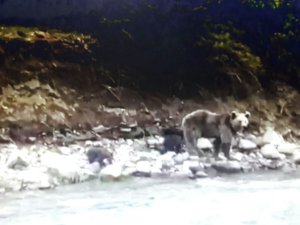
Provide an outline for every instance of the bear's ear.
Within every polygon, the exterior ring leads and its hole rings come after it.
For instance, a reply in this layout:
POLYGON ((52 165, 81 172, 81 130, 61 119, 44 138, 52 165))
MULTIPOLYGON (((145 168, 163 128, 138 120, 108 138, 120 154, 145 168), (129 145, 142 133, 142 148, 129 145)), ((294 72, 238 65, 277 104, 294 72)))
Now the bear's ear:
POLYGON ((245 114, 246 118, 250 118, 251 114, 250 112, 246 111, 245 114))
POLYGON ((232 120, 236 118, 237 116, 237 112, 236 111, 232 111, 231 114, 231 118, 232 120))

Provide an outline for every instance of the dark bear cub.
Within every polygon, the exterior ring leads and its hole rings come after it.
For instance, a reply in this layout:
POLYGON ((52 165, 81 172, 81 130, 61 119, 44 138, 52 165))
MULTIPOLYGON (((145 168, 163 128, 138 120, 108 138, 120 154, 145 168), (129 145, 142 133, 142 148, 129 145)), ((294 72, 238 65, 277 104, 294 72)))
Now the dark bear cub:
POLYGON ((113 157, 111 153, 99 147, 91 147, 87 152, 87 157, 90 164, 96 162, 98 162, 101 168, 107 165, 112 163, 112 157, 113 157))
POLYGON ((163 130, 162 135, 164 138, 163 145, 161 150, 160 153, 163 154, 169 151, 172 151, 176 153, 180 153, 183 152, 183 142, 184 144, 183 136, 183 131, 177 128, 167 128, 163 130))

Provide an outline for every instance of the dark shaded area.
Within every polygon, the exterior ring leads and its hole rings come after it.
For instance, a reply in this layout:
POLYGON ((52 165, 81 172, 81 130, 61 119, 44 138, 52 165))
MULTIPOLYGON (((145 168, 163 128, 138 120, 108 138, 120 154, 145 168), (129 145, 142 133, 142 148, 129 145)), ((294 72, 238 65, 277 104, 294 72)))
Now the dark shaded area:
MULTIPOLYGON (((96 85, 104 82, 113 86, 125 86, 146 91, 154 91, 181 96, 189 96, 197 94, 203 89, 207 90, 217 95, 233 95, 237 97, 246 97, 258 91, 268 90, 274 80, 282 81, 299 88, 300 73, 299 66, 300 59, 299 34, 299 8, 297 1, 245 0, 239 0, 225 1, 221 0, 193 1, 189 0, 159 1, 154 0, 148 1, 105 0, 94 10, 78 10, 63 16, 59 15, 48 18, 42 17, 0 16, 0 23, 7 25, 37 26, 47 28, 55 28, 70 32, 76 31, 85 33, 97 38, 99 46, 93 48, 91 53, 80 55, 68 52, 54 56, 47 55, 51 50, 43 41, 36 43, 29 56, 45 60, 55 60, 75 63, 86 67, 90 67, 96 76, 91 83, 96 85), (103 75, 103 68, 109 72, 109 76, 103 75)), ((5 45, 5 53, 1 55, 1 46, 4 44, 0 42, 0 62, 5 63, 5 54, 10 54, 20 50, 18 40, 5 45)), ((81 1, 56 1, 58 9, 65 3, 71 7, 81 1)), ((68 76, 64 75, 61 80, 73 81, 68 76)), ((4 6, 10 1, 1 1, 0 8, 4 6)), ((82 85, 82 79, 78 79, 78 86, 82 85)), ((86 79, 90 79, 89 73, 85 73, 86 79)), ((29 57, 26 53, 22 59, 29 57)))

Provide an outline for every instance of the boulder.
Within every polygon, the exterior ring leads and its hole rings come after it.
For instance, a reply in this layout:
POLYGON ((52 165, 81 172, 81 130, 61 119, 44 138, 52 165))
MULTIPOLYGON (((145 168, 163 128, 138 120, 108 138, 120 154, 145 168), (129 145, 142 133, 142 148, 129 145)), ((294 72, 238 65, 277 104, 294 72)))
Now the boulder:
POLYGON ((161 170, 167 172, 165 171, 170 171, 174 168, 175 164, 174 157, 176 154, 175 152, 168 152, 164 154, 159 156, 156 161, 158 163, 161 165, 161 170))
POLYGON ((300 164, 300 151, 295 151, 293 154, 293 162, 298 165, 300 164))
POLYGON ((80 166, 79 162, 74 158, 76 157, 67 156, 52 152, 47 152, 41 156, 41 164, 46 167, 48 168, 48 173, 54 177, 56 177, 60 182, 67 183, 76 183, 80 181, 80 166))
POLYGON ((244 158, 245 158, 243 153, 239 152, 232 152, 230 155, 231 159, 235 160, 236 161, 242 161, 243 159, 244 158))
POLYGON ((197 142, 197 147, 203 150, 207 150, 208 151, 213 150, 214 147, 210 140, 206 138, 199 138, 197 142))
POLYGON ((216 162, 212 163, 212 167, 218 171, 218 172, 225 173, 237 173, 242 172, 242 167, 240 163, 236 161, 231 161, 226 160, 222 161, 214 161, 216 162))
POLYGON ((27 167, 28 167, 29 163, 26 161, 25 157, 23 157, 20 153, 20 151, 16 151, 16 152, 11 153, 8 158, 6 164, 8 168, 13 169, 23 169, 27 167))
POLYGON ((164 138, 157 136, 152 136, 154 137, 150 137, 146 139, 146 142, 149 148, 158 148, 158 146, 161 146, 163 144, 164 140, 164 138))
POLYGON ((31 190, 40 189, 42 190, 51 189, 55 188, 57 185, 56 179, 54 179, 48 174, 46 172, 43 168, 30 168, 30 169, 22 171, 19 175, 18 180, 19 178, 22 182, 23 189, 31 190))
POLYGON ((122 177, 128 177, 133 175, 136 171, 136 167, 134 166, 127 166, 129 167, 125 166, 127 167, 123 168, 122 173, 122 177))
POLYGON ((276 147, 272 144, 267 144, 263 146, 260 150, 260 151, 264 158, 269 159, 283 159, 286 157, 283 154, 279 153, 276 147))
POLYGON ((184 162, 184 161, 188 160, 189 156, 190 155, 186 152, 182 153, 180 153, 173 156, 173 159, 175 163, 175 164, 179 165, 177 164, 183 164, 184 162))
POLYGON ((133 174, 134 176, 149 177, 151 176, 151 163, 148 161, 138 161, 136 165, 136 169, 134 173, 133 174))
POLYGON ((195 179, 200 178, 204 178, 208 177, 208 174, 206 172, 202 171, 198 171, 194 174, 193 178, 197 178, 195 179))
POLYGON ((282 160, 272 159, 260 159, 259 161, 262 166, 266 168, 274 170, 276 169, 280 169, 284 166, 284 162, 282 160))
POLYGON ((269 140, 266 141, 268 142, 264 142, 263 137, 261 136, 257 136, 253 134, 248 133, 244 135, 242 139, 245 140, 251 141, 251 142, 255 143, 257 147, 262 147, 264 145, 269 143, 269 140))
POLYGON ((198 161, 187 160, 186 162, 185 160, 182 166, 182 170, 188 173, 195 174, 199 171, 203 171, 204 169, 204 165, 198 161))
POLYGON ((101 181, 116 181, 120 180, 123 176, 122 171, 123 173, 123 169, 121 165, 114 163, 116 164, 112 164, 105 167, 101 170, 99 176, 101 181))
POLYGON ((138 161, 142 160, 149 161, 154 161, 158 158, 160 158, 160 156, 159 152, 158 152, 154 150, 150 151, 136 151, 135 153, 137 162, 138 161))
POLYGON ((68 147, 64 146, 60 146, 59 145, 58 150, 61 154, 68 155, 70 155, 72 153, 72 149, 68 147))
POLYGON ((299 151, 300 150, 300 146, 296 144, 287 142, 284 142, 279 144, 277 149, 279 150, 277 151, 283 154, 290 155, 294 155, 292 154, 296 151, 299 151))
POLYGON ((262 142, 267 144, 271 144, 277 146, 285 142, 283 136, 279 134, 279 133, 274 130, 274 128, 270 127, 268 127, 265 133, 262 138, 262 142))
POLYGON ((101 169, 101 167, 99 163, 100 162, 94 162, 90 164, 87 164, 85 168, 86 169, 91 173, 89 174, 93 174, 95 175, 99 173, 101 169))
POLYGON ((257 144, 250 140, 246 139, 240 139, 238 143, 238 149, 242 151, 248 151, 257 149, 257 144))
POLYGON ((124 164, 129 161, 131 161, 133 155, 135 155, 134 149, 130 146, 126 144, 120 144, 122 145, 115 146, 114 159, 114 161, 120 163, 120 164, 124 164))

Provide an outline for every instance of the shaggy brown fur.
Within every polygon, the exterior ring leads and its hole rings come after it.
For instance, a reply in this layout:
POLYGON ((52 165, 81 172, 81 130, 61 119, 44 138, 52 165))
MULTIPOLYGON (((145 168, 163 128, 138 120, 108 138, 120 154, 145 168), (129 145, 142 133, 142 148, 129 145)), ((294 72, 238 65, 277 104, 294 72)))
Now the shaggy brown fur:
POLYGON ((232 137, 236 135, 237 132, 242 132, 244 128, 248 126, 250 114, 249 112, 241 113, 234 111, 230 114, 227 113, 223 114, 219 114, 211 112, 207 110, 197 110, 185 116, 182 121, 182 128, 185 141, 187 147, 190 154, 197 154, 202 157, 203 151, 197 147, 197 142, 199 137, 211 138, 215 138, 214 144, 215 152, 215 157, 218 157, 219 152, 221 148, 227 158, 231 158, 229 153, 231 145, 232 137))

